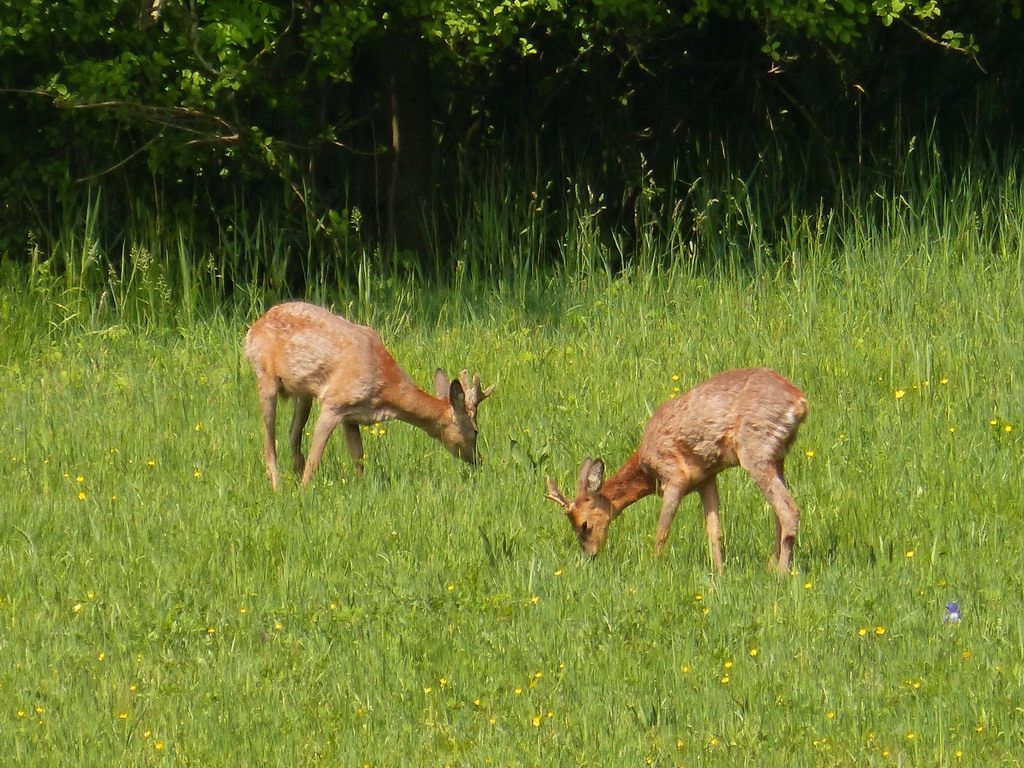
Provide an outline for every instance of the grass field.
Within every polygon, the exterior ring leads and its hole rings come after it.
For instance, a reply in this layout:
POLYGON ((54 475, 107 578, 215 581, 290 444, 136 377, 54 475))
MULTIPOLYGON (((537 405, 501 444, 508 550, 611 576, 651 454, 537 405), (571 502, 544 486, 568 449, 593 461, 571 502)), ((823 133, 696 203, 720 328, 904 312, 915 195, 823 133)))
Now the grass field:
POLYGON ((0 500, 0 754, 17 765, 305 765, 1010 766, 1024 763, 1024 527, 1021 522, 1024 415, 1021 411, 1023 208, 1012 178, 994 200, 970 183, 935 200, 894 198, 840 219, 795 219, 789 236, 755 258, 691 263, 680 255, 612 275, 580 258, 570 270, 533 271, 506 290, 482 279, 457 291, 380 281, 321 297, 354 319, 375 324, 399 362, 425 387, 435 366, 476 371, 499 389, 481 408, 483 467, 471 471, 409 425, 394 422, 364 431, 368 471, 357 480, 337 434, 313 485, 301 490, 291 475, 276 495, 263 476, 255 385, 239 349, 246 325, 271 301, 257 291, 219 307, 170 305, 165 317, 96 312, 98 298, 7 264, 0 293, 0 500), (807 392, 811 410, 786 467, 803 516, 792 575, 780 578, 765 570, 773 534, 772 514, 746 475, 735 469, 721 481, 726 571, 712 575, 697 498, 685 499, 664 556, 651 554, 657 501, 644 499, 612 524, 608 546, 595 561, 582 560, 565 519, 544 496, 545 474, 571 488, 583 456, 601 456, 613 469, 630 454, 654 405, 719 370, 750 365, 774 366, 807 392), (945 621, 952 600, 960 605, 961 621, 945 621))

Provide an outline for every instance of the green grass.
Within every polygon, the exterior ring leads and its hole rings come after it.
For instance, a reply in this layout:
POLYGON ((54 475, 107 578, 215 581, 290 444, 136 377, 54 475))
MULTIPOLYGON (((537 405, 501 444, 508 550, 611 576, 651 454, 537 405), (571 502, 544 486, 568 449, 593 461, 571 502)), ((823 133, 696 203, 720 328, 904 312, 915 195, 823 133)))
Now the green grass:
POLYGON ((643 265, 612 276, 598 267, 607 253, 581 222, 565 270, 534 270, 529 279, 480 278, 451 291, 370 278, 326 298, 357 320, 373 322, 401 364, 425 387, 435 366, 476 370, 499 390, 481 409, 483 467, 470 471, 421 433, 397 421, 365 433, 367 472, 357 480, 337 434, 312 487, 300 490, 292 476, 275 495, 263 475, 255 386, 239 350, 245 326, 264 306, 258 288, 220 307, 199 291, 191 304, 141 271, 116 312, 82 282, 47 274, 45 258, 27 271, 6 266, 0 292, 0 500, 0 754, 20 765, 795 765, 1020 765, 1024 751, 1024 665, 1021 356, 1023 209, 1012 175, 996 190, 976 182, 852 202, 833 217, 793 217, 786 235, 768 244, 754 227, 723 231, 719 266, 650 248, 643 265), (599 456, 615 467, 629 455, 653 406, 718 370, 761 363, 781 370, 808 393, 811 413, 788 460, 788 476, 803 516, 793 576, 780 579, 765 570, 773 534, 772 513, 738 469, 721 478, 727 572, 712 576, 697 498, 685 499, 664 557, 651 554, 657 502, 643 500, 613 524, 607 548, 593 562, 580 559, 569 526, 543 493, 546 474, 571 487, 583 456, 599 456), (959 600, 964 620, 944 624, 945 602, 959 600))

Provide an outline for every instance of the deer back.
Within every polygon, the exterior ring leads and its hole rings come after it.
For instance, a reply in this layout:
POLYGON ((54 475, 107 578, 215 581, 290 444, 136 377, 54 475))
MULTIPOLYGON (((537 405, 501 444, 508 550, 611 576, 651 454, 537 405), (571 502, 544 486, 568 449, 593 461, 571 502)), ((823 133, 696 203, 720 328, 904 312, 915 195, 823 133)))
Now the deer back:
POLYGON ((325 402, 354 403, 371 400, 394 379, 403 376, 378 335, 373 329, 352 322, 323 308, 303 302, 289 302, 271 308, 251 326, 246 336, 245 353, 258 377, 270 377, 276 380, 283 394, 313 396, 325 402))
POLYGON ((645 430, 640 449, 641 459, 661 476, 671 475, 681 463, 709 474, 737 464, 743 452, 772 460, 781 460, 795 438, 797 427, 807 416, 807 402, 802 392, 777 372, 763 367, 727 371, 707 379, 679 397, 665 402, 655 410, 645 430))

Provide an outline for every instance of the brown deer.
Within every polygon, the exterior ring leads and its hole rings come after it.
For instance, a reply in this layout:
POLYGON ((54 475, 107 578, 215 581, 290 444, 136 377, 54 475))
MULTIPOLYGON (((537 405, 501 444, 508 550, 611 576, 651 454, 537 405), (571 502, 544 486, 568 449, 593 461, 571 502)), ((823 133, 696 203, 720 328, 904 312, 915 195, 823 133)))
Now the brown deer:
POLYGON ((363 471, 364 454, 359 427, 395 418, 410 423, 444 444, 450 453, 471 464, 477 463, 477 408, 495 387, 481 389, 479 375, 470 380, 465 370, 457 380, 450 382, 443 370, 437 368, 434 379, 436 397, 420 389, 395 361, 373 329, 352 322, 321 307, 301 302, 289 302, 272 307, 249 327, 245 340, 245 354, 255 374, 264 424, 264 455, 269 482, 276 491, 280 484, 275 441, 276 397, 296 397, 289 435, 294 470, 307 485, 322 457, 329 436, 340 423, 343 427, 348 449, 358 473, 363 471), (307 460, 301 450, 302 435, 314 398, 321 404, 307 460))
POLYGON ((585 555, 595 556, 606 541, 609 523, 631 504, 655 492, 663 496, 655 538, 655 553, 661 553, 681 499, 694 489, 700 493, 714 568, 720 573, 723 569, 720 540, 719 501, 716 477, 722 470, 739 465, 750 474, 775 512, 776 534, 773 562, 779 572, 788 572, 800 512, 787 488, 783 472, 783 461, 808 410, 805 395, 783 376, 767 368, 753 368, 723 372, 704 381, 681 396, 663 403, 655 410, 644 431, 639 447, 617 473, 605 481, 603 461, 586 458, 580 468, 576 500, 569 502, 551 479, 547 478, 547 497, 563 507, 585 555))

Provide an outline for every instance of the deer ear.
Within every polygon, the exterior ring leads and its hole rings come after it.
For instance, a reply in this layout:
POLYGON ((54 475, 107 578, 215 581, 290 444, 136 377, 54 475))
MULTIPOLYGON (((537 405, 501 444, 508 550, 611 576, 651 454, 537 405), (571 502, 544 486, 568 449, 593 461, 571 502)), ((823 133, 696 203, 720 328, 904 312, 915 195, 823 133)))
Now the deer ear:
POLYGON ((450 383, 448 393, 449 400, 453 408, 464 411, 466 410, 466 402, 465 391, 460 381, 456 379, 450 383))
POLYGON ((434 374, 434 387, 436 396, 443 399, 449 392, 449 380, 447 375, 443 369, 437 368, 434 374))
POLYGON ((600 460, 596 460, 588 457, 582 462, 578 478, 578 486, 577 491, 578 495, 588 495, 598 492, 603 484, 604 468, 604 463, 600 460))
POLYGON ((591 461, 585 479, 585 490, 590 494, 598 493, 603 485, 604 477, 604 463, 599 459, 591 461))

